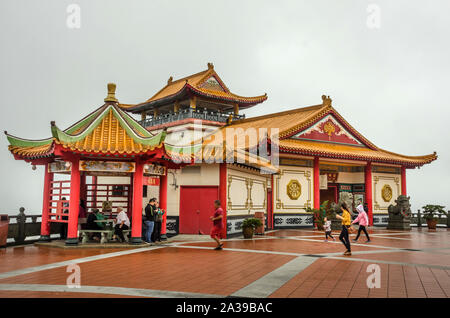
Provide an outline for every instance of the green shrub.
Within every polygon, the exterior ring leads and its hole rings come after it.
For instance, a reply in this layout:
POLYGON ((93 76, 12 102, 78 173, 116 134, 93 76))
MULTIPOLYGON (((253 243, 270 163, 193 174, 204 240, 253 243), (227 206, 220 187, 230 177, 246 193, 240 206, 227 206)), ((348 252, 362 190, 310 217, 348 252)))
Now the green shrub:
POLYGON ((242 228, 246 228, 251 227, 254 229, 260 226, 262 226, 262 223, 260 219, 258 218, 248 218, 244 220, 242 224, 242 228))
POLYGON ((309 212, 313 213, 314 218, 314 222, 315 224, 324 225, 324 218, 329 215, 329 201, 324 201, 320 206, 320 208, 319 209, 315 209, 308 207, 305 212, 309 212))
POLYGON ((447 215, 447 211, 446 213, 444 209, 445 207, 446 206, 434 205, 429 204, 422 207, 424 215, 424 218, 427 220, 437 220, 437 217, 433 216, 436 214, 443 214, 447 215))

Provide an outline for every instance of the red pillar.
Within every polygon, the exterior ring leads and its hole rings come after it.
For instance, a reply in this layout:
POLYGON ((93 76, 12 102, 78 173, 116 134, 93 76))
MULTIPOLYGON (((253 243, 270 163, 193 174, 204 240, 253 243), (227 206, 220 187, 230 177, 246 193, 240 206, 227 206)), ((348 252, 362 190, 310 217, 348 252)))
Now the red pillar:
POLYGON ((372 166, 371 162, 368 162, 365 168, 365 194, 368 211, 369 225, 373 226, 373 208, 372 187, 372 166))
POLYGON ((225 162, 221 163, 220 162, 219 171, 219 199, 221 203, 221 206, 224 212, 223 221, 224 229, 222 234, 223 238, 227 238, 227 167, 225 162))
POLYGON ((166 231, 167 210, 167 183, 168 175, 167 177, 167 172, 166 170, 166 174, 160 177, 159 202, 160 208, 161 209, 165 211, 165 212, 163 216, 163 220, 161 226, 161 239, 163 240, 167 240, 166 231))
MULTIPOLYGON (((86 218, 87 216, 87 202, 86 204, 87 196, 87 191, 86 176, 85 174, 81 174, 80 177, 80 200, 83 200, 84 202, 84 206, 85 208, 84 213, 83 215, 79 214, 79 217, 82 218, 86 218)), ((81 211, 80 212, 81 214, 81 211)))
POLYGON ((72 162, 71 174, 70 191, 69 208, 68 227, 66 245, 78 244, 78 223, 80 192, 80 179, 79 162, 79 158, 75 158, 72 162))
POLYGON ((314 209, 319 209, 320 207, 320 172, 319 157, 315 157, 314 160, 313 173, 314 201, 314 209))
POLYGON ((92 176, 92 207, 93 209, 97 208, 97 176, 92 176))
POLYGON ((131 232, 132 236, 131 241, 132 244, 138 244, 142 242, 142 212, 143 190, 143 172, 144 164, 138 160, 136 163, 136 167, 133 179, 133 196, 132 217, 132 221, 131 232))
POLYGON ((48 169, 49 168, 48 164, 45 164, 44 169, 45 169, 44 178, 43 200, 43 204, 41 222, 41 234, 40 241, 50 241, 50 226, 49 219, 50 199, 51 183, 53 179, 54 174, 49 172, 48 169))
POLYGON ((407 195, 406 180, 406 170, 405 166, 402 166, 401 169, 401 194, 406 196, 407 195))

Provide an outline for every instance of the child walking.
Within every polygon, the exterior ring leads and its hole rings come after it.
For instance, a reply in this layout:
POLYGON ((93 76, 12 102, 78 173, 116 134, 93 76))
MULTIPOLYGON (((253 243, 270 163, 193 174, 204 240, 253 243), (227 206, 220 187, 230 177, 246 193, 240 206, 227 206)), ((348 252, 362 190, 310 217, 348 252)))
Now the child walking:
POLYGON ((325 237, 325 242, 328 242, 328 236, 335 241, 335 239, 331 234, 332 230, 331 229, 331 221, 328 220, 326 216, 324 219, 324 226, 326 238, 325 237))

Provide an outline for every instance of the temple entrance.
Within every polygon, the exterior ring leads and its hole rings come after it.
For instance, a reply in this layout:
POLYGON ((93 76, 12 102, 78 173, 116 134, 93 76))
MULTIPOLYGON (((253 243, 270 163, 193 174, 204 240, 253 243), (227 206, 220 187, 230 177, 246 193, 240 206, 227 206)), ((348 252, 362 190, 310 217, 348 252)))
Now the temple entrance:
POLYGON ((211 223, 210 216, 212 216, 214 211, 214 201, 219 198, 218 186, 203 186, 197 187, 185 186, 181 186, 180 193, 180 212, 179 214, 180 234, 209 234, 211 227, 211 223))
POLYGON ((337 185, 328 185, 328 189, 320 190, 320 204, 321 204, 325 201, 329 201, 329 204, 333 203, 331 202, 337 203, 338 201, 338 192, 337 185))

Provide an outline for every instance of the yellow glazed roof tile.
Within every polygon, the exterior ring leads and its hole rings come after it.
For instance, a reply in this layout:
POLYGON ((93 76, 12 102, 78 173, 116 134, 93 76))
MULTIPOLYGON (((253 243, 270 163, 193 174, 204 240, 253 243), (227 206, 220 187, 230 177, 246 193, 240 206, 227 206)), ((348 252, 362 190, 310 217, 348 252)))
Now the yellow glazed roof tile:
POLYGON ((100 153, 127 153, 127 154, 144 152, 155 149, 157 147, 161 147, 161 144, 156 146, 142 144, 134 141, 120 124, 117 118, 113 114, 113 110, 109 109, 107 113, 99 124, 86 136, 82 139, 75 142, 64 142, 56 141, 64 147, 75 151, 100 153))

